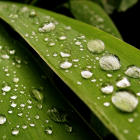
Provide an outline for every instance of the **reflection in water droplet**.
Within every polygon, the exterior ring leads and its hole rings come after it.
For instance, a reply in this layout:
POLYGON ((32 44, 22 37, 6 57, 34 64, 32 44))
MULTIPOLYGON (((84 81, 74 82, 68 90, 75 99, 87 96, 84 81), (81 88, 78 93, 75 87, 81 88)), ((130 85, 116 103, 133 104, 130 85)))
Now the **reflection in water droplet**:
POLYGON ((27 125, 23 125, 22 128, 22 129, 26 129, 27 127, 27 125))
POLYGON ((135 78, 140 78, 140 67, 135 65, 131 65, 127 67, 124 71, 125 74, 130 77, 135 78))
POLYGON ((100 40, 98 39, 93 39, 89 41, 88 40, 87 47, 90 51, 91 52, 96 54, 97 53, 98 54, 104 51, 105 47, 104 43, 100 40))
POLYGON ((130 86, 130 82, 128 78, 126 77, 120 77, 117 79, 116 86, 120 88, 125 88, 130 86))
POLYGON ((70 68, 72 66, 72 62, 68 59, 63 59, 60 63, 60 67, 64 69, 70 68))
POLYGON ((14 135, 18 135, 19 133, 19 129, 15 128, 12 129, 12 134, 14 135))
POLYGON ((43 100, 43 95, 39 89, 33 88, 31 90, 31 96, 35 99, 42 102, 43 100))
POLYGON ((46 134, 52 134, 52 128, 50 127, 46 127, 44 131, 46 134))
POLYGON ((64 129, 65 131, 70 133, 71 131, 72 133, 72 126, 70 124, 66 123, 65 125, 64 123, 64 129))
POLYGON ((84 78, 88 79, 89 78, 94 74, 87 69, 86 70, 82 70, 81 72, 81 76, 84 78))
POLYGON ((67 114, 61 110, 60 110, 56 108, 50 108, 50 110, 49 108, 47 112, 49 116, 53 121, 58 122, 65 122, 66 120, 66 118, 67 114))
POLYGON ((51 22, 45 22, 41 24, 39 28, 39 32, 49 32, 54 30, 55 28, 55 24, 51 22))
POLYGON ((119 58, 113 54, 107 54, 102 57, 101 58, 99 61, 100 67, 104 70, 110 71, 120 69, 121 65, 120 66, 119 58))
POLYGON ((2 114, 0 114, 0 125, 4 124, 6 121, 6 116, 2 114))
POLYGON ((3 83, 2 85, 2 89, 1 87, 2 91, 7 92, 9 92, 11 89, 11 85, 8 83, 3 83))
POLYGON ((60 53, 62 57, 70 57, 71 55, 71 51, 68 49, 62 49, 60 53))
POLYGON ((113 104, 119 109, 122 111, 127 112, 131 112, 137 107, 138 103, 138 99, 129 91, 121 90, 123 91, 119 90, 121 91, 118 91, 114 93, 113 92, 112 98, 112 100, 111 98, 113 104))
POLYGON ((101 86, 101 91, 105 94, 109 94, 113 92, 114 88, 112 84, 110 83, 103 83, 102 88, 101 86))

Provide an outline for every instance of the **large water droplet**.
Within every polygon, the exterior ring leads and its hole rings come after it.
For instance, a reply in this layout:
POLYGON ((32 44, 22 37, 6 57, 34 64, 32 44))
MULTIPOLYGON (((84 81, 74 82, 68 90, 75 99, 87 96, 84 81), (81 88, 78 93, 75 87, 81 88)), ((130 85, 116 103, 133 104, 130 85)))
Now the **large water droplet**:
POLYGON ((12 134, 14 135, 18 135, 19 133, 19 129, 15 128, 12 129, 12 134))
POLYGON ((50 118, 54 121, 57 122, 65 122, 66 120, 66 118, 67 114, 61 110, 60 110, 56 108, 52 108, 48 109, 47 113, 48 113, 50 118))
POLYGON ((60 67, 64 69, 70 68, 72 66, 72 62, 68 59, 62 59, 62 61, 60 63, 60 67))
POLYGON ((109 94, 113 92, 114 88, 112 84, 110 83, 103 83, 102 88, 101 86, 101 91, 105 94, 109 94))
POLYGON ((105 47, 104 43, 100 40, 98 39, 93 39, 89 41, 88 40, 87 47, 90 51, 90 52, 99 54, 100 53, 104 51, 105 47))
POLYGON ((99 61, 100 67, 104 70, 110 71, 120 69, 121 65, 120 66, 119 58, 113 54, 107 54, 102 57, 101 58, 99 61))
POLYGON ((50 127, 46 127, 44 131, 46 134, 52 134, 52 128, 50 127))
POLYGON ((70 124, 66 123, 64 126, 65 131, 70 133, 71 131, 72 133, 72 126, 70 124))
POLYGON ((6 121, 6 116, 1 114, 0 115, 0 125, 4 124, 6 121))
POLYGON ((36 89, 37 88, 32 88, 31 91, 31 96, 35 99, 42 102, 43 100, 43 95, 40 90, 36 89))
POLYGON ((39 32, 49 32, 54 30, 55 28, 55 24, 51 22, 45 22, 41 24, 39 28, 39 32))
POLYGON ((60 53, 62 57, 70 57, 71 55, 71 51, 68 49, 62 49, 60 53))
POLYGON ((122 111, 127 112, 131 112, 136 108, 138 104, 138 100, 131 92, 126 90, 126 91, 124 90, 120 91, 122 90, 118 91, 114 93, 113 92, 112 98, 112 100, 111 98, 113 104, 119 109, 122 111))
POLYGON ((127 77, 120 77, 117 79, 116 86, 120 88, 125 88, 130 86, 130 82, 127 77))
POLYGON ((9 92, 11 89, 11 85, 8 83, 3 83, 2 85, 2 89, 1 87, 2 91, 7 92, 9 92))
POLYGON ((140 78, 140 67, 135 65, 131 65, 127 67, 124 71, 125 74, 130 77, 135 78, 140 78))
POLYGON ((89 78, 93 75, 93 73, 87 69, 86 70, 82 70, 81 72, 81 76, 84 78, 88 79, 89 78))

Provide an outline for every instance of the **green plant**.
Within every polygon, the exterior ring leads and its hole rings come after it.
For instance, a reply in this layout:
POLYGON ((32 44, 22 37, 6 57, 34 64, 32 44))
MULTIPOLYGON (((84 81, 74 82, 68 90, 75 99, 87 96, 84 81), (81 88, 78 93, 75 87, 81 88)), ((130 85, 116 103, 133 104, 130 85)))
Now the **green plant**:
POLYGON ((128 44, 122 41, 121 35, 107 14, 101 8, 101 7, 92 1, 63 1, 57 2, 47 5, 41 1, 37 0, 29 1, 27 0, 20 3, 0 1, 0 13, 1 21, 0 30, 1 28, 0 37, 1 73, 1 83, 2 87, 0 117, 1 139, 41 139, 70 139, 70 140, 77 139, 81 140, 90 139, 109 139, 108 135, 113 139, 117 138, 123 140, 130 139, 140 139, 139 126, 139 107, 138 100, 139 92, 140 62, 138 62, 140 52, 135 48, 128 44), (65 16, 38 7, 40 6, 56 11, 59 9, 70 9, 72 15, 77 19, 84 22, 81 22, 65 16), (90 126, 83 120, 77 112, 67 101, 67 100, 76 108, 85 119, 89 122, 90 126), (66 85, 59 83, 63 82, 57 77, 60 77, 66 85), (61 94, 58 89, 62 92, 61 94), (37 7, 31 5, 36 5, 37 7), (47 75, 47 80, 45 75, 47 75))

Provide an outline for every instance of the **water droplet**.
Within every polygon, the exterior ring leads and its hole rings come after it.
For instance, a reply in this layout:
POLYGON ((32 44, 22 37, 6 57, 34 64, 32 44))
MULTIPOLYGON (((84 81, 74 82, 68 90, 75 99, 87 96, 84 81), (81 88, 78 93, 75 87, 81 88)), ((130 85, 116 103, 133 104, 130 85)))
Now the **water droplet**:
POLYGON ((111 104, 109 102, 107 102, 103 103, 103 105, 107 107, 111 104))
POLYGON ((112 74, 107 74, 107 77, 112 77, 112 74))
POLYGON ((91 82, 96 82, 96 79, 92 79, 91 82))
POLYGON ((34 127, 35 125, 35 123, 33 122, 29 124, 31 125, 29 126, 34 127))
POLYGON ((52 128, 50 127, 46 127, 44 131, 46 134, 52 134, 52 128))
POLYGON ((37 16, 37 14, 33 9, 31 12, 30 10, 29 17, 33 18, 33 17, 37 16))
POLYGON ((85 39, 85 35, 84 35, 80 33, 80 34, 77 35, 77 38, 80 39, 85 39))
POLYGON ((54 30, 55 28, 55 24, 51 22, 45 22, 41 24, 39 28, 39 32, 49 32, 54 30))
POLYGON ((128 118, 128 120, 131 124, 134 120, 133 118, 128 118))
POLYGON ((22 103, 21 105, 20 103, 20 107, 24 108, 25 106, 26 105, 22 103))
POLYGON ((16 99, 17 97, 17 95, 14 95, 9 98, 13 99, 16 99))
POLYGON ((77 84, 81 85, 82 83, 78 81, 77 84))
POLYGON ((101 86, 101 91, 105 94, 109 94, 113 92, 114 88, 112 84, 110 83, 103 83, 102 88, 101 86))
POLYGON ((55 44, 55 40, 53 38, 49 38, 47 43, 49 47, 50 46, 54 46, 55 44))
POLYGON ((27 106, 28 109, 31 109, 33 107, 31 106, 27 106))
POLYGON ((1 87, 2 91, 7 92, 9 92, 11 89, 11 85, 8 83, 3 83, 2 85, 2 89, 1 87))
POLYGON ((13 81, 14 83, 18 83, 19 82, 19 78, 15 77, 14 76, 13 81))
POLYGON ((116 86, 120 88, 125 88, 130 86, 130 82, 128 78, 126 77, 120 77, 117 79, 116 86))
POLYGON ((126 90, 127 91, 123 90, 119 90, 121 91, 118 91, 114 93, 113 92, 112 98, 112 100, 111 98, 113 104, 119 109, 122 111, 127 112, 131 112, 136 108, 138 104, 138 100, 131 92, 126 90))
POLYGON ((42 102, 43 100, 43 95, 39 89, 33 88, 31 90, 31 96, 35 99, 42 102))
POLYGON ((28 104, 32 104, 32 100, 30 99, 28 99, 27 102, 28 104))
POLYGON ((100 67, 104 70, 110 71, 120 69, 121 65, 120 66, 119 58, 113 54, 107 54, 102 57, 101 58, 99 61, 100 67))
POLYGON ((15 128, 12 129, 12 134, 14 135, 18 135, 19 133, 19 129, 15 128))
POLYGON ((36 108, 37 106, 37 109, 42 109, 42 105, 41 104, 37 104, 36 108))
POLYGON ((87 69, 86 70, 82 70, 81 72, 81 76, 84 78, 88 79, 89 78, 94 74, 87 69))
POLYGON ((58 32, 57 35, 59 40, 64 40, 68 37, 66 37, 66 33, 62 31, 63 32, 58 32))
POLYGON ((45 120, 45 123, 48 123, 49 121, 50 120, 45 120))
POLYGON ((69 26, 64 26, 65 30, 70 31, 72 28, 69 26))
POLYGON ((7 54, 3 54, 0 56, 4 59, 9 59, 11 57, 7 54))
POLYGON ((75 44, 76 45, 78 46, 82 44, 81 43, 80 41, 76 41, 75 44))
POLYGON ((60 67, 64 69, 70 68, 72 66, 72 62, 68 59, 62 59, 60 63, 60 67))
POLYGON ((15 108, 17 105, 17 103, 13 101, 12 100, 11 107, 15 108))
POLYGON ((27 127, 27 125, 23 125, 22 128, 22 129, 26 129, 27 127))
POLYGON ((140 67, 135 65, 131 65, 127 67, 124 71, 125 74, 130 77, 135 78, 140 78, 140 67))
POLYGON ((105 47, 104 43, 100 40, 98 39, 93 39, 89 41, 88 40, 87 47, 89 50, 91 52, 96 54, 97 53, 98 54, 104 51, 105 47))
POLYGON ((66 123, 64 126, 64 129, 65 131, 70 133, 71 131, 72 133, 72 126, 70 124, 66 123))
POLYGON ((39 115, 35 115, 35 119, 39 119, 39 115))
POLYGON ((19 111, 18 116, 22 116, 23 114, 24 113, 20 112, 19 111))
POLYGON ((9 52, 11 55, 15 54, 15 50, 9 50, 9 52))
POLYGON ((123 131, 124 134, 128 134, 129 132, 129 130, 125 129, 123 131))
POLYGON ((4 124, 6 121, 6 116, 1 114, 0 115, 0 125, 4 124))
POLYGON ((66 118, 67 114, 61 110, 60 110, 56 108, 50 108, 50 110, 49 108, 47 112, 49 116, 53 121, 58 122, 65 122, 66 120, 66 118))
POLYGON ((21 63, 21 59, 20 56, 14 56, 14 61, 19 64, 21 63))
POLYGON ((62 57, 70 57, 71 55, 71 51, 68 49, 62 49, 60 53, 62 57))
POLYGON ((11 114, 14 112, 12 110, 8 110, 8 113, 11 114))

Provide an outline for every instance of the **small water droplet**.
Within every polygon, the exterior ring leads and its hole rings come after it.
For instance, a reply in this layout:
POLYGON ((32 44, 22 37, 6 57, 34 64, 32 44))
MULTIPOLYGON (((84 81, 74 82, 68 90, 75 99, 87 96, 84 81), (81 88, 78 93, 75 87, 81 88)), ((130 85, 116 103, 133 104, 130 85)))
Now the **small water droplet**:
POLYGON ((87 69, 81 71, 81 75, 82 77, 87 79, 91 77, 93 74, 92 72, 87 69))
POLYGON ((17 105, 17 103, 13 101, 11 103, 11 107, 15 108, 17 105))
POLYGON ((58 39, 61 40, 65 40, 67 38, 66 33, 62 31, 63 32, 57 32, 58 39))
POLYGON ((112 77, 112 74, 107 74, 107 77, 112 77))
POLYGON ((126 77, 120 77, 117 79, 116 86, 120 88, 125 88, 130 86, 130 82, 128 78, 126 77))
POLYGON ((12 129, 12 134, 14 135, 18 135, 19 133, 19 129, 15 128, 12 129))
POLYGON ((138 99, 129 91, 125 90, 121 90, 119 91, 118 91, 114 93, 113 94, 111 99, 113 104, 119 109, 122 111, 127 112, 131 112, 136 108, 138 104, 138 99))
POLYGON ((87 47, 89 50, 91 52, 96 54, 97 53, 98 54, 104 51, 105 47, 104 43, 100 40, 98 39, 93 39, 89 41, 88 40, 87 47))
POLYGON ((42 105, 41 104, 37 104, 36 108, 37 106, 37 109, 41 110, 39 109, 42 109, 42 105))
POLYGON ((31 125, 29 126, 34 127, 35 125, 35 123, 33 122, 29 124, 31 125))
POLYGON ((13 81, 14 83, 18 83, 19 82, 19 78, 15 77, 14 76, 13 81))
POLYGON ((129 132, 129 130, 125 129, 123 131, 124 134, 128 134, 129 132))
POLYGON ((39 115, 35 115, 35 119, 39 119, 39 115))
POLYGON ((19 111, 18 116, 22 116, 23 114, 24 113, 20 112, 19 111))
POLYGON ((113 92, 114 88, 112 84, 110 83, 103 83, 101 89, 101 91, 105 94, 111 94, 113 92))
POLYGON ((2 89, 1 87, 2 91, 7 92, 9 92, 11 89, 11 85, 8 83, 3 83, 2 85, 2 89))
POLYGON ((31 109, 33 107, 31 106, 27 106, 28 109, 31 109))
POLYGON ((6 116, 2 114, 0 114, 0 125, 4 124, 6 121, 6 116))
POLYGON ((27 99, 27 103, 30 104, 32 104, 32 100, 31 99, 27 99))
POLYGON ((47 112, 49 116, 53 121, 58 122, 65 122, 66 120, 66 118, 67 114, 65 112, 54 107, 54 108, 47 109, 49 110, 47 112))
POLYGON ((70 57, 71 55, 71 51, 68 49, 62 49, 60 53, 62 57, 70 57))
POLYGON ((44 132, 47 134, 52 134, 52 128, 48 126, 48 127, 45 128, 44 132))
POLYGON ((96 82, 96 79, 92 79, 91 82, 96 82))
POLYGON ((14 95, 9 98, 13 99, 16 99, 17 97, 17 95, 14 95))
POLYGON ((21 59, 20 56, 16 56, 18 55, 14 56, 14 61, 19 64, 21 63, 21 59))
POLYGON ((45 22, 41 24, 39 28, 39 32, 43 32, 41 33, 53 31, 55 28, 55 24, 51 22, 45 22))
POLYGON ((115 70, 116 70, 120 69, 121 65, 120 66, 119 58, 113 54, 107 54, 102 57, 101 58, 99 61, 100 67, 104 70, 110 71, 115 70))
POLYGON ((49 38, 47 43, 49 47, 50 46, 54 46, 55 44, 55 40, 53 38, 49 38))
POLYGON ((27 127, 27 125, 23 125, 22 128, 22 129, 26 129, 27 127))
POLYGON ((64 123, 64 129, 65 131, 70 133, 71 131, 72 133, 72 126, 70 124, 66 123, 65 125, 64 123))
POLYGON ((26 105, 22 103, 21 105, 20 103, 20 107, 24 108, 25 106, 26 105))
POLYGON ((103 105, 107 107, 111 104, 109 102, 107 102, 103 103, 103 105))
POLYGON ((133 118, 128 118, 128 120, 131 124, 134 120, 133 118))
POLYGON ((81 43, 80 41, 76 41, 75 44, 76 45, 78 46, 82 44, 81 43))
POLYGON ((64 26, 65 30, 70 31, 72 28, 69 26, 64 26))
POLYGON ((66 69, 71 67, 72 65, 72 61, 71 61, 68 59, 62 59, 60 63, 60 67, 63 69, 66 69))
POLYGON ((140 67, 135 65, 131 65, 127 67, 124 71, 125 74, 130 77, 135 78, 140 78, 140 67))
POLYGON ((37 13, 33 10, 31 10, 29 14, 29 17, 33 18, 33 17, 37 16, 37 13))
POLYGON ((12 110, 8 110, 8 113, 11 114, 14 112, 12 110))
POLYGON ((85 39, 85 35, 84 35, 80 33, 80 34, 77 35, 77 38, 80 39, 85 39))
POLYGON ((77 84, 81 85, 82 83, 78 81, 77 84))
POLYGON ((42 102, 43 100, 43 93, 41 93, 41 91, 39 89, 33 88, 31 90, 31 96, 35 99, 42 102))

